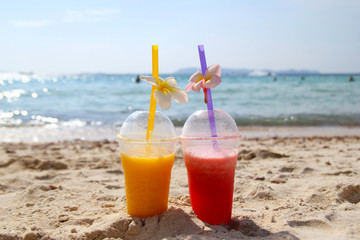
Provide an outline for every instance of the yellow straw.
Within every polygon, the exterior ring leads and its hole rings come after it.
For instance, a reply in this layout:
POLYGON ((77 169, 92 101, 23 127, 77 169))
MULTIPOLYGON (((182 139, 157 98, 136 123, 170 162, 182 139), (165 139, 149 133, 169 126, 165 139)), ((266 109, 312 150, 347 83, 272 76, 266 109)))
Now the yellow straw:
MULTIPOLYGON (((150 103, 149 112, 148 123, 147 134, 146 139, 149 140, 152 138, 152 133, 154 128, 154 124, 156 107, 156 101, 154 97, 154 92, 156 89, 156 87, 152 85, 152 89, 150 103)), ((158 71, 158 47, 157 45, 153 45, 152 48, 152 76, 158 80, 159 76, 158 71)))

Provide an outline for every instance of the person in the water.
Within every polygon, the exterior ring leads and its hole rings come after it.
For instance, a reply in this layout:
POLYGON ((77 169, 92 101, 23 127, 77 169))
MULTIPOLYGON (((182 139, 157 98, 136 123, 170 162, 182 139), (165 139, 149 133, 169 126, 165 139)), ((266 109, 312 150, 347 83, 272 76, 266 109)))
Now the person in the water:
POLYGON ((139 74, 136 78, 135 82, 138 83, 140 83, 140 76, 139 74))

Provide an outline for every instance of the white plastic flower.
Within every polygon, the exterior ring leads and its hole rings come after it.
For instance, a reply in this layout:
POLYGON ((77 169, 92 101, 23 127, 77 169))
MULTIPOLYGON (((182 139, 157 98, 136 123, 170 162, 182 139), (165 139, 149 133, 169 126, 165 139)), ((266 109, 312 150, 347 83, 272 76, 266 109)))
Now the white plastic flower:
POLYGON ((186 93, 186 92, 179 88, 177 88, 177 83, 175 79, 176 78, 170 77, 165 80, 164 80, 160 78, 157 80, 156 78, 149 76, 142 76, 141 74, 140 79, 151 84, 156 87, 156 89, 154 93, 154 96, 156 101, 162 109, 167 110, 169 109, 172 103, 172 97, 173 97, 175 101, 182 104, 186 104, 188 101, 188 97, 186 93))

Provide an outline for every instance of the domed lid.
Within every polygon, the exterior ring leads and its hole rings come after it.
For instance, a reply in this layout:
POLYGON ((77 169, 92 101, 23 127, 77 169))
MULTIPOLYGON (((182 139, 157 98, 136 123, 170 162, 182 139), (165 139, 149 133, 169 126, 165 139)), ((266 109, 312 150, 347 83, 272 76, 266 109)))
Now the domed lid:
MULTIPOLYGON (((123 141, 136 141, 138 142, 147 141, 146 139, 148 123, 149 111, 136 111, 127 117, 122 126, 119 134, 117 137, 118 140, 123 141)), ((171 121, 164 113, 156 111, 155 116, 154 127, 151 140, 152 142, 157 141, 168 141, 177 139, 173 123, 171 121)))
POLYGON ((200 110, 195 112, 188 118, 183 127, 181 136, 181 140, 188 140, 216 139, 218 140, 223 139, 237 139, 241 138, 238 131, 238 128, 234 120, 229 114, 222 110, 214 110, 212 111, 214 115, 217 137, 212 137, 211 132, 209 118, 208 113, 209 115, 209 110, 200 110))

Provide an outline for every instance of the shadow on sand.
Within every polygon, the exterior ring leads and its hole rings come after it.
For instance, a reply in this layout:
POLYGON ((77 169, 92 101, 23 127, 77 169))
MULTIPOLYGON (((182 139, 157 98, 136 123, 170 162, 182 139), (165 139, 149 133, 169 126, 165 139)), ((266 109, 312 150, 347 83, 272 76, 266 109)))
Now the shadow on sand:
POLYGON ((130 217, 118 219, 112 222, 107 226, 99 226, 100 228, 94 229, 84 234, 81 239, 86 240, 98 240, 106 238, 119 238, 127 240, 158 239, 262 239, 266 240, 273 239, 296 240, 300 239, 288 232, 284 231, 273 233, 260 227, 253 221, 249 219, 240 219, 234 218, 229 223, 220 225, 212 225, 205 223, 200 220, 192 213, 189 214, 182 209, 172 207, 161 215, 143 219, 134 217, 130 217))

